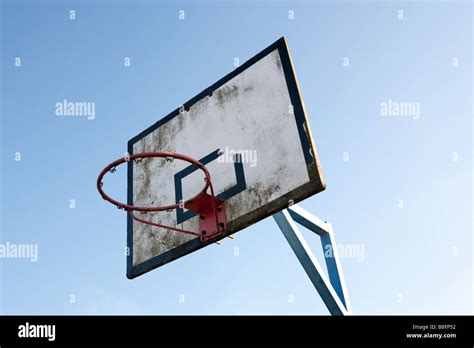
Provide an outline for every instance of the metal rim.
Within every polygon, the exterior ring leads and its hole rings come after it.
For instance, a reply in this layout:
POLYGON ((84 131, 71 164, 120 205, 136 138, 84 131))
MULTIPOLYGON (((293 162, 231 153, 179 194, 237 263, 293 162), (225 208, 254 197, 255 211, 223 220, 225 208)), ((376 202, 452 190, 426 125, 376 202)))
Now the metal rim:
POLYGON ((206 167, 198 161, 190 157, 180 154, 172 152, 149 152, 147 153, 140 153, 122 157, 111 163, 101 171, 97 179, 97 189, 104 200, 106 200, 115 205, 120 209, 127 211, 138 211, 147 212, 166 211, 176 209, 181 206, 198 198, 199 194, 206 192, 210 185, 210 175, 206 167), (205 184, 202 190, 195 196, 180 203, 158 207, 145 207, 129 205, 118 201, 106 194, 102 188, 104 175, 110 172, 114 173, 116 167, 124 163, 137 159, 143 159, 146 158, 174 158, 191 163, 197 168, 203 171, 205 175, 205 184))

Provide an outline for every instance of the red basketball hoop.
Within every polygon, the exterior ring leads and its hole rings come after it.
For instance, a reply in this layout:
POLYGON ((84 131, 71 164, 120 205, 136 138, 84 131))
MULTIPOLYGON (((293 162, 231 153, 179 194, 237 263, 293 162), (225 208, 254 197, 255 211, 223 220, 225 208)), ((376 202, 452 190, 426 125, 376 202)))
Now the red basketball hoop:
POLYGON ((97 181, 97 188, 103 199, 108 201, 116 206, 120 209, 127 211, 133 219, 139 222, 150 225, 200 237, 202 241, 206 241, 224 233, 226 228, 226 219, 224 202, 215 197, 214 191, 209 172, 203 164, 193 158, 180 154, 172 152, 151 152, 147 153, 139 153, 123 157, 113 162, 103 169, 99 175, 97 181), (183 202, 157 207, 144 207, 125 204, 114 199, 107 195, 102 189, 103 183, 103 178, 107 172, 114 173, 117 166, 135 159, 138 163, 147 158, 165 158, 169 161, 176 159, 188 162, 205 173, 205 184, 202 190, 195 196, 183 202), (168 211, 169 212, 178 208, 185 208, 198 214, 200 230, 199 232, 182 229, 176 227, 168 226, 145 220, 137 217, 134 213, 135 210, 143 213, 168 211), (210 189, 210 195, 206 192, 210 189))

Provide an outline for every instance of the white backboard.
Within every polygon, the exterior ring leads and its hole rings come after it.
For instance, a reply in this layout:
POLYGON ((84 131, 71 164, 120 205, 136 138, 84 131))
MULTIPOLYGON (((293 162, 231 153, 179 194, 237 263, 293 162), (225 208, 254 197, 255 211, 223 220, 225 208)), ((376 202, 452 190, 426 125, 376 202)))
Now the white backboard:
MULTIPOLYGON (((144 152, 167 151, 180 153, 198 159, 208 168, 218 198, 225 201, 225 210, 227 218, 227 231, 223 238, 310 196, 324 190, 325 185, 293 67, 285 39, 282 38, 170 114, 129 141, 128 150, 130 154, 144 152)), ((128 204, 139 206, 160 206, 177 203, 198 193, 204 185, 202 172, 193 170, 189 163, 176 160, 171 162, 161 159, 148 159, 140 163, 128 162, 128 204)), ((128 217, 128 246, 130 250, 127 266, 127 277, 132 278, 196 250, 208 244, 203 242, 197 237, 155 227, 135 221, 128 217)), ((198 217, 192 212, 179 209, 175 211, 147 214, 147 219, 162 224, 198 231, 198 217)))

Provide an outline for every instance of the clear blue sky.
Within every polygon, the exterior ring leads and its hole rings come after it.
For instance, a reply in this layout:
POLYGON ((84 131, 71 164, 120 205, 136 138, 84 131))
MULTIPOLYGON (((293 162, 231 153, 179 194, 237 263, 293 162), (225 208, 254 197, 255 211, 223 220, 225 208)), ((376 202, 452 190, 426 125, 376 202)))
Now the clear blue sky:
MULTIPOLYGON (((133 280, 125 278, 126 214, 103 202, 94 186, 99 170, 126 151, 126 141, 232 70, 235 56, 243 62, 284 35, 288 40, 328 186, 326 191, 303 202, 301 206, 332 223, 338 244, 363 248, 364 256, 341 258, 354 314, 457 314, 473 312, 472 163, 472 2, 291 2, 184 1, 178 2, 124 1, 1 1, 1 243, 38 244, 39 260, 1 258, 0 312, 4 314, 327 314, 326 309, 273 220, 267 219, 230 238, 133 280), (63 100, 96 102, 96 119, 56 117, 55 104, 63 100), (381 115, 380 104, 388 101, 418 103, 421 117, 381 115), (131 57, 131 67, 124 67, 124 57, 131 57), (179 20, 179 10, 185 10, 185 20, 179 20), (69 20, 70 9, 76 12, 75 20, 69 20), (21 67, 15 67, 15 57, 21 58, 21 67), (21 152, 21 161, 15 161, 16 152, 21 152), (293 9, 294 19, 287 18, 293 9), (345 56, 350 65, 343 66, 345 56), (70 208, 72 198, 77 206, 70 208)), ((116 174, 111 191, 118 197, 125 198, 126 172, 116 174)), ((319 240, 306 234, 317 255, 321 257, 319 240)))

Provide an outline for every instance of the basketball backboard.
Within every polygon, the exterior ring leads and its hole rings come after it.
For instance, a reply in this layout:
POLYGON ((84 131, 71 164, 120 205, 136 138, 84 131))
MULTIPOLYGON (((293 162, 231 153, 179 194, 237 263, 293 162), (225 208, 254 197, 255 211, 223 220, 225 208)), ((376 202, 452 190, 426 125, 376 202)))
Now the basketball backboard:
MULTIPOLYGON (((184 154, 200 161, 209 170, 217 197, 224 202, 227 221, 226 233, 215 240, 204 242, 197 237, 140 223, 128 216, 128 242, 127 277, 133 278, 234 233, 287 207, 323 190, 325 185, 286 40, 283 37, 159 121, 128 141, 128 153, 133 154, 145 152, 168 151, 184 154)), ((203 177, 195 168, 182 161, 164 161, 160 159, 148 159, 140 163, 128 161, 128 204, 142 206, 160 206, 177 203, 198 193, 203 185, 203 177)), ((148 214, 149 221, 197 231, 199 217, 194 213, 181 208, 171 211, 148 214)))

